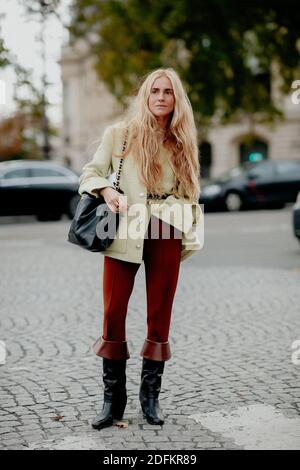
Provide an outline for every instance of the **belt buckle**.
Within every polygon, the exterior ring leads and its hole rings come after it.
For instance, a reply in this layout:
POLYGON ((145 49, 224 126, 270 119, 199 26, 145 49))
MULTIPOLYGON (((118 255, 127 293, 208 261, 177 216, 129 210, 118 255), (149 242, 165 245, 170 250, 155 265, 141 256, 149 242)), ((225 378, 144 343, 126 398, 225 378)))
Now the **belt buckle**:
POLYGON ((147 202, 149 205, 155 202, 156 201, 158 201, 166 199, 170 194, 164 193, 166 194, 160 195, 148 195, 147 198, 147 202))

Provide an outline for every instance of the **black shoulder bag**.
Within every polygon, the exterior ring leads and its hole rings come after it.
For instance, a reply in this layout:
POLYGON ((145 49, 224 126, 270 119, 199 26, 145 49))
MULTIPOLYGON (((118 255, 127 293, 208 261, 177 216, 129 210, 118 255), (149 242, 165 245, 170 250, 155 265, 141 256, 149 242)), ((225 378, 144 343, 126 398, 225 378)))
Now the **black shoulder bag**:
MULTIPOLYGON (((78 203, 75 214, 70 227, 68 235, 68 241, 92 252, 99 252, 103 251, 110 246, 114 239, 119 225, 119 213, 112 212, 105 201, 103 196, 97 197, 85 192, 84 192, 78 203)), ((122 155, 114 184, 114 189, 121 194, 125 193, 119 188, 120 180, 120 176, 124 158, 122 155)), ((127 143, 128 130, 127 129, 123 145, 122 154, 124 155, 127 143)))

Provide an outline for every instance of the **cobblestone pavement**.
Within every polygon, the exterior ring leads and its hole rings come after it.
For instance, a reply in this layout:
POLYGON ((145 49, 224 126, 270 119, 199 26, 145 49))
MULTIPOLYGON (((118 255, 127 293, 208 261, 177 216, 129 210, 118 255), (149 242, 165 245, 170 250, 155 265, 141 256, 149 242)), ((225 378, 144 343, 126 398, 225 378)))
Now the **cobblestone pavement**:
MULTIPOLYGON (((0 449, 166 449, 242 449, 255 444, 255 418, 250 439, 236 439, 236 433, 228 431, 227 421, 238 430, 246 424, 234 423, 232 416, 245 415, 244 411, 261 418, 261 409, 275 411, 282 421, 282 435, 286 436, 284 447, 300 448, 299 424, 300 420, 300 365, 292 361, 292 343, 300 338, 300 271, 265 267, 225 266, 203 267, 200 253, 197 260, 183 262, 174 304, 170 340, 173 356, 166 364, 160 400, 166 419, 164 427, 148 425, 140 412, 138 394, 141 360, 139 355, 146 329, 146 303, 144 267, 140 267, 128 309, 127 335, 131 357, 128 361, 127 378, 129 399, 125 414, 128 424, 126 430, 113 427, 96 432, 89 424, 102 405, 101 360, 91 352, 90 346, 101 332, 102 296, 102 255, 85 252, 65 241, 69 222, 63 221, 57 223, 8 225, 0 228, 0 300, 0 340, 5 342, 7 350, 6 364, 0 365, 0 449), (289 441, 289 430, 293 435, 289 441)), ((265 445, 272 447, 272 440, 265 445)))

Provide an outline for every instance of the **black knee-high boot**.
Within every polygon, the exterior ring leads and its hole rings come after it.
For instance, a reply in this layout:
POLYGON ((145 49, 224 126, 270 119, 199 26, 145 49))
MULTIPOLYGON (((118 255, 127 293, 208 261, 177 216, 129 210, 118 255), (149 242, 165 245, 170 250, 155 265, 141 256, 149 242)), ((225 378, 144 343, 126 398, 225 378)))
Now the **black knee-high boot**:
POLYGON ((128 350, 127 341, 110 341, 106 340, 102 337, 97 340, 93 347, 95 354, 103 358, 103 370, 104 398, 103 407, 101 413, 96 416, 92 423, 92 427, 95 429, 100 429, 112 425, 114 419, 121 420, 123 416, 127 402, 126 381, 126 362, 130 355, 128 350))
POLYGON ((149 424, 158 425, 164 424, 164 417, 161 409, 160 408, 158 397, 161 389, 161 383, 165 362, 148 359, 143 358, 143 363, 141 377, 141 382, 139 396, 143 414, 149 424))
POLYGON ((92 427, 98 430, 112 425, 114 419, 121 420, 123 416, 127 402, 126 381, 126 360, 114 360, 103 358, 103 371, 104 393, 104 399, 102 411, 94 419, 92 423, 92 427))
POLYGON ((143 361, 141 377, 141 382, 139 396, 143 414, 149 424, 164 424, 164 419, 162 411, 160 407, 158 399, 161 388, 162 377, 164 369, 165 362, 171 358, 171 352, 169 342, 156 342, 147 338, 144 342, 140 355, 143 357, 143 361))

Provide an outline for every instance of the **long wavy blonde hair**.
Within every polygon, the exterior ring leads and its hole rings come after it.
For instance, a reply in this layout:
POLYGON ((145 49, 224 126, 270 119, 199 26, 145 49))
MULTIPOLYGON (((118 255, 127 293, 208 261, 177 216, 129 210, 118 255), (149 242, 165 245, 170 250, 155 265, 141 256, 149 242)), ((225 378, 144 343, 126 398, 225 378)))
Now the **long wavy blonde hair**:
POLYGON ((198 154, 197 132, 191 104, 178 75, 173 68, 160 68, 149 73, 144 79, 136 95, 123 116, 123 123, 129 130, 127 149, 124 156, 131 150, 138 167, 139 175, 150 193, 160 194, 163 192, 160 185, 163 177, 163 171, 158 157, 161 140, 160 128, 155 117, 147 106, 152 86, 156 78, 167 77, 172 85, 175 99, 174 110, 170 115, 163 143, 170 152, 170 163, 176 176, 176 182, 173 190, 175 195, 186 198, 193 202, 198 200, 200 193, 200 166, 198 154))

